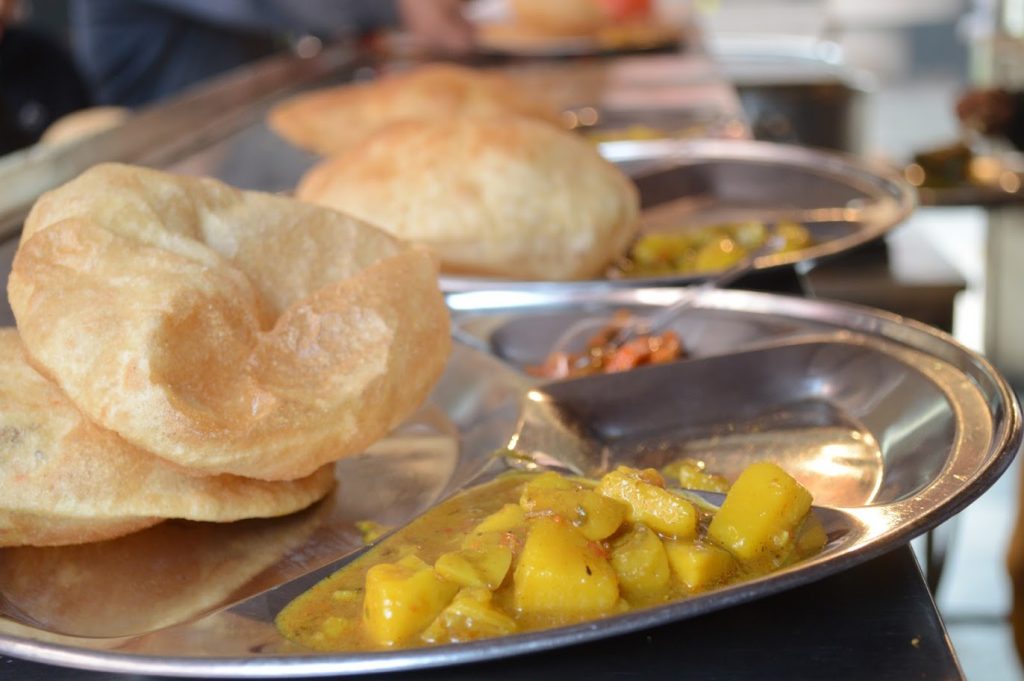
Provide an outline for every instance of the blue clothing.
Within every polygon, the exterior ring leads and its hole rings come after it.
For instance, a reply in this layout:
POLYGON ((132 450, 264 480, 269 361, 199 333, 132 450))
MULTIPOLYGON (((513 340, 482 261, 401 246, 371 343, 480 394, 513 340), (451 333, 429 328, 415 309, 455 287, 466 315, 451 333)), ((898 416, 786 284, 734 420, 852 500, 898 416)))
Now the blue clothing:
POLYGON ((25 147, 37 141, 46 128, 60 117, 90 104, 89 93, 65 48, 44 34, 29 27, 4 27, 0 33, 0 155, 25 147))
POLYGON ((190 85, 269 54, 281 46, 280 38, 290 33, 309 33, 325 37, 353 34, 398 24, 395 0, 74 0, 71 9, 74 51, 80 67, 91 84, 96 103, 129 106, 141 105, 174 93, 190 85))

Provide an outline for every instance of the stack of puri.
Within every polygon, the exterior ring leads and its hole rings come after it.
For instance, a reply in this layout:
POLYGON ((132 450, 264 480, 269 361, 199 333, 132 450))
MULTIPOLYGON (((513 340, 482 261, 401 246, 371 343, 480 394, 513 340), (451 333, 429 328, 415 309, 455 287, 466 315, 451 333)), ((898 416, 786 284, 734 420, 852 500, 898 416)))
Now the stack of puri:
POLYGON ((332 208, 381 227, 401 239, 429 248, 438 255, 443 273, 531 280, 574 280, 600 277, 633 239, 638 225, 639 203, 635 186, 622 172, 602 158, 591 143, 559 125, 560 113, 541 96, 498 74, 450 65, 427 65, 402 74, 387 76, 371 83, 337 87, 302 95, 272 110, 269 125, 292 143, 326 156, 299 181, 295 198, 332 208))
POLYGON ((286 515, 315 503, 334 487, 333 461, 363 450, 417 409, 442 371, 449 351, 448 315, 438 288, 436 257, 358 219, 327 209, 277 196, 240 191, 210 179, 180 177, 136 166, 100 165, 38 199, 25 224, 7 290, 18 328, 0 330, 0 546, 53 546, 107 540, 174 518, 221 522, 286 515))

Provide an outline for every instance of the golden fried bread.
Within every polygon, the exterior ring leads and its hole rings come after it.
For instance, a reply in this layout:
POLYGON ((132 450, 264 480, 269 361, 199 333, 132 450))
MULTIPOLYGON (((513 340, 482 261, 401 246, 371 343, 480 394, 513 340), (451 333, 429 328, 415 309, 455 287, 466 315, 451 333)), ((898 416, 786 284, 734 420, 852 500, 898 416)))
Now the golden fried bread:
POLYGON ((411 122, 390 127, 345 154, 329 158, 311 170, 299 184, 296 197, 340 210, 378 225, 404 239, 430 246, 438 253, 445 271, 515 278, 564 280, 599 276, 611 260, 621 253, 636 232, 639 199, 633 183, 582 138, 542 122, 516 117, 411 122))
POLYGON ((611 13, 597 0, 559 0, 555 2, 548 0, 511 0, 511 7, 517 22, 531 29, 551 35, 559 35, 572 36, 593 34, 612 21, 611 13))
POLYGON ((91 517, 77 518, 45 512, 16 511, 3 508, 0 499, 0 547, 13 546, 30 546, 49 547, 103 541, 135 533, 163 522, 164 518, 150 517, 113 517, 109 518, 91 517))
POLYGON ((404 73, 384 77, 368 83, 339 86, 305 93, 278 105, 269 114, 268 123, 273 130, 296 146, 324 155, 335 154, 346 150, 384 127, 397 122, 412 120, 443 120, 462 115, 488 116, 514 114, 556 122, 560 121, 559 112, 541 96, 529 92, 502 75, 449 64, 429 64, 404 73))
POLYGON ((303 512, 272 519, 256 519, 229 523, 165 522, 145 530, 111 540, 58 547, 19 546, 4 549, 0 555, 0 582, 6 603, 48 630, 94 638, 135 635, 187 621, 270 585, 256 577, 269 569, 276 578, 296 577, 297 567, 292 568, 286 557, 307 542, 314 531, 322 525, 331 505, 325 501, 303 512))
POLYGON ((39 143, 44 146, 56 146, 70 143, 121 126, 131 115, 131 111, 125 107, 101 106, 79 110, 63 116, 47 127, 40 138, 39 143))
POLYGON ((283 515, 304 508, 324 496, 334 486, 333 466, 326 466, 307 477, 291 482, 268 482, 228 475, 196 476, 160 458, 152 456, 86 419, 55 386, 30 366, 15 328, 0 329, 0 442, 4 450, 0 460, 0 546, 77 544, 128 534, 171 517, 205 521, 231 521, 245 518, 283 515))
POLYGON ((31 361, 52 378, 87 417, 143 449, 202 474, 228 473, 267 480, 286 480, 308 476, 324 464, 366 448, 416 409, 441 373, 450 348, 448 321, 433 256, 347 215, 285 198, 236 190, 214 180, 181 177, 141 168, 107 163, 40 197, 27 219, 8 285, 11 306, 31 361))

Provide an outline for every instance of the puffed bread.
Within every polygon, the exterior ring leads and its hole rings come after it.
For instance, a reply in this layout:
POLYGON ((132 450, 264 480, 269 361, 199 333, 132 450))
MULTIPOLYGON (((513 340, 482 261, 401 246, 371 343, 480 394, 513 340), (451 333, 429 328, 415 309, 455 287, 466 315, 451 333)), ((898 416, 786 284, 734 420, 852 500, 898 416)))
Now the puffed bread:
POLYGON ((268 517, 291 513, 317 501, 334 486, 333 466, 326 466, 307 477, 291 482, 268 482, 227 475, 199 477, 133 446, 115 434, 91 423, 68 401, 58 388, 29 365, 15 328, 0 329, 0 458, 0 546, 77 544, 108 539, 140 530, 169 518, 222 522, 255 517, 268 517))
POLYGON ((635 186, 621 171, 603 159, 592 145, 580 137, 541 122, 517 117, 483 118, 464 117, 448 121, 420 121, 394 125, 348 152, 323 161, 304 176, 296 189, 297 198, 340 210, 378 225, 402 238, 431 247, 440 257, 444 271, 512 278, 566 280, 599 276, 632 239, 638 224, 639 202, 635 186))
POLYGON ((514 81, 502 75, 455 65, 438 63, 425 65, 404 73, 384 76, 368 83, 350 84, 308 92, 283 102, 272 109, 268 117, 268 125, 281 136, 297 146, 322 155, 330 155, 345 151, 385 127, 397 122, 416 120, 446 120, 456 116, 491 116, 512 114, 560 123, 560 113, 542 96, 525 90, 514 81))
POLYGON ((437 285, 434 257, 349 216, 282 197, 239 191, 214 180, 181 177, 142 168, 109 164, 94 167, 73 181, 41 197, 27 219, 8 285, 10 302, 31 361, 52 378, 87 417, 139 447, 200 474, 228 473, 267 480, 298 479, 341 457, 360 452, 418 408, 443 369, 450 347, 447 311, 437 285))

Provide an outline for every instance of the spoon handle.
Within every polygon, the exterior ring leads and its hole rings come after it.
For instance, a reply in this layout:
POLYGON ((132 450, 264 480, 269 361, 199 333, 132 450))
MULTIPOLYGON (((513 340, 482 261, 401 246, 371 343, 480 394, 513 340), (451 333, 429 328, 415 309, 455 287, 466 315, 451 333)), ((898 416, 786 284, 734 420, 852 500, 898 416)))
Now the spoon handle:
POLYGON ((778 251, 785 243, 780 235, 772 233, 761 246, 718 274, 697 285, 685 288, 677 301, 648 316, 641 318, 624 326, 617 339, 620 343, 642 333, 655 333, 666 327, 682 312, 691 307, 702 294, 712 290, 725 287, 754 270, 758 258, 778 251))

